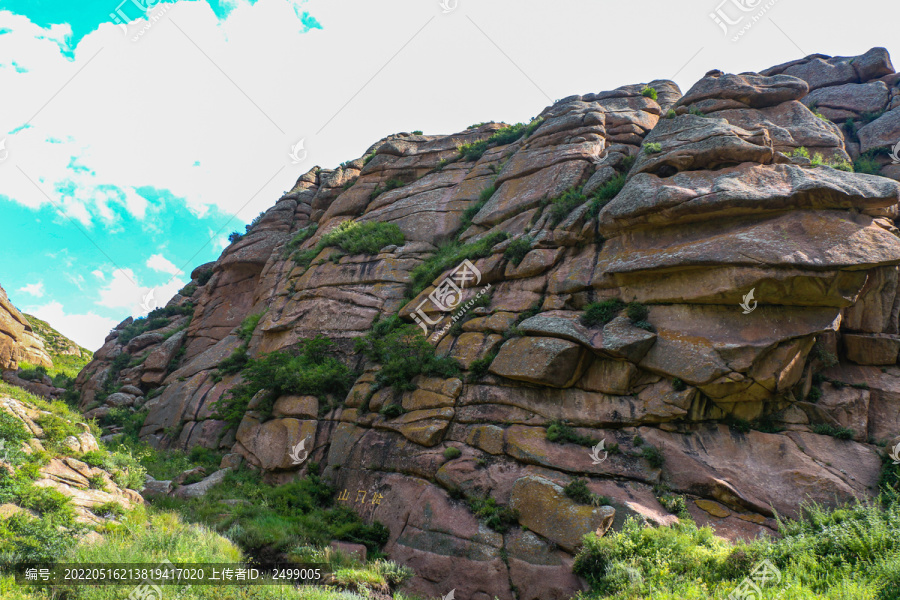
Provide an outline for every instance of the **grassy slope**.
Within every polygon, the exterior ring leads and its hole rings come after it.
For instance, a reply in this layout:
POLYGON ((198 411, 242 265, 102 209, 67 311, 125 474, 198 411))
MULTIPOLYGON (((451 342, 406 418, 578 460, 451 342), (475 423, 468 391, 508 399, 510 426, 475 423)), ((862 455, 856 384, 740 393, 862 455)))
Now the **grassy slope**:
MULTIPOLYGON (((51 590, 18 586, 4 566, 17 560, 31 560, 102 564, 132 562, 157 564, 166 559, 176 562, 231 563, 247 560, 236 542, 204 525, 188 523, 179 513, 156 507, 139 507, 97 527, 75 524, 68 500, 60 494, 43 492, 31 484, 39 468, 53 457, 73 456, 72 452, 59 443, 68 432, 67 425, 84 419, 61 402, 51 403, 5 383, 0 383, 0 397, 10 397, 52 413, 55 427, 45 427, 44 445, 47 451, 29 455, 14 451, 9 459, 16 472, 12 477, 0 468, 0 503, 12 503, 35 511, 38 519, 24 514, 0 519, 0 598, 12 600, 48 600, 56 597, 51 590), (75 540, 92 529, 104 537, 99 543, 77 545, 75 540)), ((396 584, 410 575, 388 561, 376 561, 365 564, 309 546, 305 558, 330 559, 335 570, 336 586, 294 589, 278 586, 195 586, 178 590, 180 600, 241 600, 262 599, 348 600, 365 598, 353 592, 369 584, 396 584)), ((246 531, 256 535, 269 535, 267 522, 274 520, 282 529, 289 522, 288 515, 303 517, 294 497, 282 496, 282 503, 268 496, 276 489, 266 485, 244 470, 233 476, 246 491, 228 494, 232 481, 213 490, 212 499, 250 497, 259 505, 240 508, 249 512, 234 515, 231 534, 241 529, 244 518, 248 521, 246 531)), ((73 457, 107 469, 132 486, 143 480, 144 462, 158 475, 173 474, 167 455, 156 454, 145 446, 135 447, 131 443, 73 457)), ((118 585, 75 588, 63 596, 66 600, 111 600, 125 597, 131 591, 118 585)), ((360 523, 351 516, 322 507, 311 507, 307 518, 313 521, 324 519, 358 531, 360 523)), ((12 440, 29 438, 13 419, 0 414, 0 434, 10 448, 18 446, 12 440)), ((190 519, 203 520, 205 502, 168 500, 171 505, 190 519)), ((196 454, 192 460, 183 454, 178 468, 204 462, 209 466, 212 457, 196 454)), ((316 481, 305 480, 294 485, 308 495, 316 490, 316 481)), ((322 536, 318 541, 330 539, 336 532, 320 528, 322 536)), ((213 501, 208 503, 219 511, 229 509, 227 505, 213 501)))
POLYGON ((74 378, 78 373, 93 357, 93 353, 65 337, 46 322, 31 315, 23 313, 37 335, 43 340, 45 349, 53 361, 53 367, 47 370, 51 377, 59 373, 74 378))

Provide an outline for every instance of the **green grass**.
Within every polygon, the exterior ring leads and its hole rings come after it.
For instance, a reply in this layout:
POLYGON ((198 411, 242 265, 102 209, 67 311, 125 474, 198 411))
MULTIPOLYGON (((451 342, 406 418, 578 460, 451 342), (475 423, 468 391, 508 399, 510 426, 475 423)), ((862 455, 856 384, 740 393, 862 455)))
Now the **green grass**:
POLYGON ((626 174, 620 173, 604 184, 592 195, 591 202, 588 210, 588 214, 591 218, 595 218, 606 204, 616 196, 622 189, 626 182, 626 174))
POLYGON ((542 123, 543 121, 539 119, 533 119, 529 124, 521 123, 507 126, 498 130, 487 139, 462 145, 458 148, 461 160, 469 162, 479 160, 490 147, 510 144, 524 137, 530 136, 542 123))
POLYGON ((658 99, 658 95, 657 91, 653 88, 649 86, 645 86, 641 92, 641 96, 648 97, 655 101, 658 99))
POLYGON ((569 425, 561 421, 553 421, 548 426, 546 430, 546 439, 551 442, 559 444, 572 443, 588 447, 592 447, 599 443, 595 438, 583 436, 579 434, 569 425))
POLYGON ((881 164, 876 159, 876 152, 869 151, 859 156, 853 164, 855 172, 874 175, 879 175, 882 168, 881 164))
POLYGON ((469 372, 468 381, 473 382, 477 381, 483 378, 489 371, 490 366, 497 355, 499 351, 493 351, 484 357, 477 359, 471 363, 468 370, 469 372))
POLYGON ((460 457, 462 453, 458 448, 454 447, 449 447, 444 450, 443 454, 444 458, 448 460, 452 460, 460 457))
POLYGON ((305 268, 309 267, 313 259, 321 253, 325 248, 332 247, 337 248, 348 254, 376 254, 384 247, 390 245, 401 245, 405 244, 405 238, 399 227, 394 223, 345 221, 321 237, 315 248, 302 252, 296 252, 293 257, 295 263, 305 268))
POLYGON ((644 152, 649 155, 651 154, 660 153, 662 150, 662 144, 655 142, 646 142, 643 147, 644 152))
POLYGON ((496 191, 497 187, 493 184, 482 190, 478 199, 471 205, 467 207, 463 213, 461 224, 459 230, 461 233, 470 227, 474 218, 487 203, 496 191))
POLYGON ((841 427, 837 427, 827 424, 820 424, 813 427, 813 432, 822 435, 827 435, 844 440, 851 440, 855 433, 853 429, 841 427))
POLYGON ((257 358, 249 358, 241 371, 243 382, 231 388, 228 394, 213 404, 217 417, 236 427, 242 419, 250 401, 258 392, 265 390, 267 394, 256 409, 265 417, 270 414, 275 401, 282 395, 315 395, 324 403, 330 395, 343 400, 357 376, 336 357, 334 343, 326 336, 318 335, 314 338, 301 341, 293 349, 272 352, 257 358))
POLYGON ((609 299, 595 303, 591 303, 587 305, 581 319, 582 324, 589 327, 594 327, 604 325, 614 319, 625 308, 625 304, 621 300, 615 299, 609 299))
POLYGON ((505 533, 512 526, 518 523, 519 513, 515 510, 505 506, 498 504, 494 498, 488 496, 482 497, 473 496, 467 498, 467 504, 470 510, 478 517, 483 520, 486 526, 499 533, 505 533))
POLYGON ((586 480, 577 478, 566 485, 563 489, 566 496, 578 503, 593 506, 598 506, 607 505, 611 502, 609 498, 595 494, 588 489, 586 480))
POLYGON ((652 468, 661 468, 664 463, 664 456, 657 448, 648 445, 644 445, 641 450, 641 454, 648 462, 652 468))
POLYGON ((727 598, 763 559, 771 561, 783 576, 781 585, 764 587, 765 598, 776 597, 784 589, 783 598, 794 600, 820 598, 832 600, 856 599, 895 600, 900 578, 900 511, 895 494, 890 494, 871 504, 850 504, 832 510, 816 505, 804 505, 802 519, 779 521, 779 538, 763 537, 751 541, 732 543, 717 537, 709 527, 699 528, 690 520, 668 527, 648 527, 629 516, 621 530, 608 532, 602 538, 588 533, 576 558, 573 571, 588 580, 591 590, 575 597, 584 600, 650 598, 667 600, 727 598))
POLYGON ((355 339, 355 350, 363 354, 368 360, 380 364, 381 368, 376 375, 376 383, 381 387, 391 387, 398 390, 413 390, 417 388, 412 380, 419 375, 425 375, 444 378, 458 376, 460 369, 459 365, 453 358, 437 356, 433 347, 423 335, 418 327, 403 322, 397 315, 375 321, 370 331, 365 336, 355 339))
POLYGON ((383 193, 395 189, 400 188, 407 184, 403 180, 396 178, 391 178, 381 184, 378 184, 371 194, 369 200, 373 200, 383 193))
POLYGON ((502 232, 498 232, 486 236, 477 241, 463 244, 457 240, 443 245, 431 256, 412 271, 410 277, 410 287, 407 293, 407 298, 414 298, 429 286, 439 275, 452 268, 457 266, 466 259, 471 261, 490 256, 492 247, 508 238, 508 234, 502 232))
POLYGON ((580 192, 580 188, 570 188, 560 196, 550 201, 550 220, 552 227, 556 226, 572 213, 573 210, 588 201, 587 196, 580 192))
POLYGON ((513 265, 518 266, 522 261, 526 255, 530 252, 532 244, 532 239, 526 235, 513 240, 504 252, 504 258, 510 261, 513 265))

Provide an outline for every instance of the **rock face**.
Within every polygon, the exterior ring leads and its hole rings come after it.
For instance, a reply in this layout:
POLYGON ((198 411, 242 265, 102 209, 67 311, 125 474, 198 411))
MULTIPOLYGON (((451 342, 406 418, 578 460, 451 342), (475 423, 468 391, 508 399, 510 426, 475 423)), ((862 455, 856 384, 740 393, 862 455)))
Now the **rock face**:
POLYGON ((4 290, 0 286, 0 371, 15 370, 19 362, 28 362, 34 365, 52 366, 52 362, 40 337, 36 335, 29 321, 10 303, 4 290))
MULTIPOLYGON (((585 585, 570 573, 583 534, 618 526, 627 514, 666 524, 676 520, 654 496, 661 484, 686 498, 689 513, 727 538, 750 537, 775 530, 774 513, 795 516, 804 497, 827 504, 876 494, 880 461, 877 444, 900 431, 900 298, 898 294, 900 169, 893 173, 881 151, 899 141, 900 90, 887 53, 877 48, 860 57, 812 56, 755 74, 727 75, 714 70, 683 95, 674 83, 662 80, 566 98, 541 111, 529 134, 489 143, 479 158, 457 147, 487 141, 502 126, 488 123, 449 136, 394 135, 338 169, 312 169, 215 262, 195 269, 192 285, 170 301, 164 327, 135 336, 130 319, 119 325, 78 379, 85 408, 101 412, 113 405, 147 413, 141 436, 153 445, 186 449, 198 445, 226 449, 278 482, 304 475, 307 466, 289 453, 301 443, 352 508, 389 526, 388 555, 419 572, 409 591, 435 597, 455 587, 461 597, 529 600, 570 597, 585 585), (375 386, 379 364, 367 364, 352 346, 382 316, 409 317, 443 279, 442 274, 412 302, 406 294, 412 272, 448 241, 477 242, 500 232, 508 237, 471 260, 491 294, 436 343, 436 352, 457 359, 464 373, 446 378, 418 376, 409 392, 375 386), (242 380, 238 374, 215 374, 218 364, 245 344, 236 328, 253 314, 263 314, 246 345, 253 358, 321 334, 334 339, 346 364, 361 374, 346 399, 283 395, 265 415, 253 401, 236 431, 215 418, 213 404, 242 380), (373 254, 345 255, 328 247, 305 268, 290 258, 292 251, 313 249, 323 234, 346 220, 394 223, 407 239, 373 254), (517 513, 518 527, 498 532, 474 515, 458 495, 490 498, 517 513), (607 506, 576 505, 561 490, 576 478, 584 478, 589 490, 610 500, 607 506), (584 441, 620 450, 610 454, 548 437, 547 427, 562 420, 584 441), (598 302, 638 303, 594 321, 581 318, 598 302), (848 159, 870 159, 866 173, 846 171, 848 159), (822 425, 853 430, 840 438, 815 433, 822 425), (378 505, 354 501, 359 492, 384 496, 378 505), (314 223, 312 238, 290 240, 314 223), (399 408, 391 417, 377 411, 390 404, 399 408)), ((422 311, 438 331, 450 319, 433 306, 422 311)))

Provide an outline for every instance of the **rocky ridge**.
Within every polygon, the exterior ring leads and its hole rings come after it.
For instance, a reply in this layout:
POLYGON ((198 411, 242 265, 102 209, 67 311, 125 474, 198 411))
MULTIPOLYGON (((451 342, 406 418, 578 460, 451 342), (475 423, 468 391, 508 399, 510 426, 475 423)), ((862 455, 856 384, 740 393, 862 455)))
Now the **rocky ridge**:
POLYGON ((36 334, 27 318, 10 303, 5 291, 0 286, 0 371, 16 369, 19 362, 28 362, 34 365, 52 366, 52 361, 44 346, 42 339, 36 334))
POLYGON ((691 517, 731 539, 773 532, 775 514, 796 515, 802 500, 827 504, 876 495, 883 443, 900 432, 900 298, 898 294, 900 169, 889 156, 900 137, 900 80, 883 48, 855 57, 812 56, 756 73, 728 74, 712 70, 683 95, 672 81, 659 80, 559 100, 515 139, 502 124, 488 123, 448 136, 398 134, 379 141, 364 156, 333 169, 312 169, 215 262, 194 269, 191 283, 150 322, 124 320, 77 378, 88 416, 123 407, 146 414, 140 437, 157 446, 187 449, 197 445, 228 450, 228 468, 244 461, 282 482, 306 472, 288 453, 302 441, 337 490, 350 490, 349 506, 389 527, 388 555, 418 572, 410 590, 438 597, 454 587, 462 598, 537 600, 569 597, 584 585, 570 570, 583 533, 618 526, 628 514, 662 524, 675 521, 668 498, 681 494, 691 517), (399 314, 408 321, 420 306, 436 332, 451 319, 428 299, 450 272, 445 270, 414 298, 407 297, 412 272, 446 246, 502 237, 472 264, 490 287, 489 304, 476 307, 437 344, 437 354, 455 358, 465 371, 459 377, 418 377, 408 392, 377 386, 378 366, 354 352, 353 343, 380 317, 399 314), (242 381, 240 373, 219 373, 218 366, 245 345, 254 358, 321 334, 336 341, 346 364, 362 373, 345 399, 283 395, 268 414, 252 402, 236 431, 216 416, 214 404, 242 381), (316 249, 323 235, 348 220, 396 224, 407 240, 369 256, 322 248, 308 266, 294 261, 295 251, 316 249), (518 511, 519 528, 499 532, 475 517, 461 497, 489 497, 518 511), (607 456, 580 444, 550 442, 547 428, 561 423, 582 439, 604 440, 607 456), (609 502, 603 506, 578 505, 562 490, 577 477, 609 502), (384 496, 380 505, 353 502, 357 489, 384 496), (585 311, 606 301, 607 319, 584 320, 585 311), (262 314, 247 343, 240 335, 242 321, 262 314), (380 413, 394 402, 403 410, 380 413))

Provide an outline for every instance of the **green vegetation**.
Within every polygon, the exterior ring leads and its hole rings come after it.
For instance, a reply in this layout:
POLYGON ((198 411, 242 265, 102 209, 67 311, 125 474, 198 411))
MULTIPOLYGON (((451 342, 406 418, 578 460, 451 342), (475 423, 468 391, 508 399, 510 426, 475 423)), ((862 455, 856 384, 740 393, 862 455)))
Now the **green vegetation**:
POLYGON ((594 327, 604 325, 616 317, 625 308, 625 304, 619 299, 609 299, 600 302, 590 303, 585 307, 585 311, 581 318, 582 324, 589 327, 594 327))
POLYGON ((565 495, 576 502, 587 505, 596 506, 608 505, 611 501, 609 498, 595 494, 588 489, 586 480, 578 478, 574 479, 563 488, 565 495))
POLYGON ((283 256, 287 257, 298 251, 302 245, 316 233, 318 226, 315 222, 298 231, 285 246, 283 253, 283 256))
POLYGON ((407 412, 403 409, 402 405, 395 403, 387 404, 383 406, 379 413, 387 419, 393 419, 398 417, 407 412))
POLYGON ((524 137, 530 136, 542 123, 543 119, 534 119, 528 124, 520 123, 513 125, 507 126, 498 130, 487 139, 467 144, 461 145, 458 149, 460 153, 460 158, 467 162, 479 160, 490 147, 510 144, 524 137))
POLYGON ((662 150, 662 144, 655 142, 646 142, 643 147, 645 154, 651 154, 660 153, 662 150))
POLYGON ((215 403, 216 416, 235 427, 240 423, 251 399, 260 391, 266 391, 256 408, 265 418, 270 414, 276 399, 284 395, 315 395, 324 404, 329 396, 344 399, 356 377, 341 361, 334 357, 334 344, 328 337, 318 335, 314 338, 301 341, 293 349, 268 353, 256 359, 248 359, 241 371, 243 382, 231 388, 227 397, 223 397, 215 403))
POLYGON ((808 150, 802 146, 797 148, 796 147, 793 151, 789 151, 786 155, 790 157, 806 158, 809 159, 810 155, 808 150))
POLYGON ((588 533, 572 570, 589 582, 592 591, 575 596, 581 600, 654 598, 664 600, 724 598, 734 591, 762 560, 769 560, 782 574, 780 586, 763 587, 766 596, 800 600, 808 598, 894 600, 900 579, 897 568, 897 557, 900 550, 900 509, 896 492, 889 490, 877 502, 870 504, 856 503, 829 510, 814 504, 804 506, 803 517, 795 521, 779 520, 779 538, 763 537, 747 542, 732 543, 716 536, 709 527, 698 528, 691 520, 668 527, 647 527, 630 516, 620 531, 608 531, 602 538, 588 533))
POLYGON ((462 216, 462 222, 458 231, 465 231, 471 225, 474 218, 487 203, 496 191, 496 186, 492 184, 481 192, 477 201, 468 207, 467 207, 462 216))
POLYGON ((687 509, 686 500, 683 495, 673 494, 667 491, 657 496, 657 498, 661 505, 669 512, 679 517, 679 519, 686 520, 691 520, 691 516, 687 509))
POLYGON ((666 118, 669 119, 673 119, 677 117, 677 112, 673 109, 669 109, 666 114, 666 118))
MULTIPOLYGON (((28 314, 23 314, 31 326, 33 331, 44 343, 44 347, 54 365, 48 369, 48 374, 52 379, 61 374, 69 378, 75 378, 80 371, 93 357, 93 353, 65 337, 46 322, 28 314)), ((65 385, 54 384, 64 388, 65 385)))
POLYGON ((677 377, 672 380, 672 387, 674 391, 684 391, 687 387, 684 381, 677 377))
POLYGON ((470 510, 478 517, 483 520, 486 526, 499 533, 505 533, 510 527, 518 522, 519 515, 518 511, 505 506, 499 505, 494 498, 488 496, 484 497, 471 496, 467 500, 467 504, 470 510))
POLYGON ((448 460, 452 460, 460 457, 462 453, 458 448, 454 447, 447 447, 443 453, 444 458, 448 460))
POLYGON ((497 355, 499 351, 493 351, 484 357, 477 359, 470 364, 468 380, 471 382, 477 381, 483 378, 488 373, 490 366, 497 355))
POLYGON ((510 261, 513 265, 518 266, 524 258, 531 250, 532 240, 529 236, 522 236, 512 241, 504 252, 504 258, 510 261))
POLYGON ((689 110, 689 114, 696 116, 702 117, 706 117, 706 114, 699 109, 698 107, 692 106, 691 106, 689 110))
POLYGON ((405 241, 405 237, 399 227, 394 223, 345 221, 321 237, 315 248, 294 254, 293 259, 299 265, 305 268, 309 267, 313 259, 321 253, 326 247, 335 247, 349 254, 376 254, 384 247, 390 245, 402 245, 405 241))
POLYGON ((420 130, 416 130, 411 133, 414 135, 423 135, 423 131, 420 130))
POLYGON ((243 238, 243 234, 237 231, 234 231, 229 234, 228 238, 229 242, 233 244, 234 243, 239 241, 243 238))
POLYGON ((868 152, 861 154, 853 164, 855 172, 876 175, 880 174, 882 166, 876 159, 877 153, 873 151, 868 151, 868 152))
POLYGON ((407 184, 403 180, 396 178, 392 178, 381 184, 377 185, 370 196, 370 200, 373 200, 383 193, 395 189, 402 187, 407 184))
POLYGON ((588 447, 592 447, 599 443, 596 439, 580 435, 569 425, 563 421, 552 421, 546 429, 546 439, 551 442, 559 444, 568 443, 572 443, 588 447))
POLYGON ((842 427, 837 427, 827 424, 821 424, 813 426, 813 432, 822 435, 828 435, 838 439, 847 440, 852 440, 855 434, 853 429, 842 427))
POLYGON ((363 354, 368 360, 380 364, 381 368, 376 376, 376 384, 381 387, 392 387, 397 390, 413 390, 417 388, 412 380, 419 375, 442 377, 452 377, 459 374, 460 367, 454 359, 447 357, 437 357, 434 348, 422 334, 420 329, 414 325, 404 323, 397 315, 375 321, 369 333, 355 340, 355 350, 363 354))
POLYGON ((579 188, 575 187, 567 190, 560 196, 550 201, 550 220, 552 227, 556 226, 572 213, 573 210, 588 201, 587 196, 579 191, 579 188))
POLYGON ((655 101, 658 99, 658 95, 657 91, 653 88, 649 86, 645 86, 641 91, 641 96, 648 97, 655 101))
POLYGON ((642 446, 641 454, 648 462, 652 468, 661 468, 664 463, 664 456, 657 448, 647 445, 642 446))
POLYGON ((602 208, 620 192, 624 186, 626 181, 626 175, 623 173, 619 173, 610 180, 601 186, 592 196, 588 214, 592 218, 596 218, 602 208))
POLYGON ((407 297, 414 298, 431 284, 440 275, 446 271, 457 266, 467 259, 471 261, 490 256, 492 247, 508 238, 508 234, 501 232, 497 232, 483 237, 476 241, 463 244, 457 240, 439 247, 437 251, 424 262, 416 267, 411 274, 411 282, 407 297))

